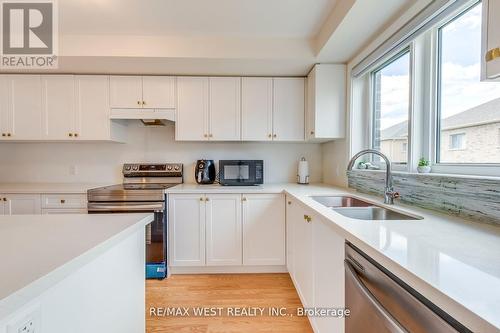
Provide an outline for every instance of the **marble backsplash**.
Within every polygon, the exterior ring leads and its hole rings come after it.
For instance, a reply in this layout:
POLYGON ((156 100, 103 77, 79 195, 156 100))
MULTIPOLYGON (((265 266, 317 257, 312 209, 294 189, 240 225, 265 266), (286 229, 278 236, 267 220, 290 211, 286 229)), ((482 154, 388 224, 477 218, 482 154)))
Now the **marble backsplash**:
MULTIPOLYGON (((394 189, 400 193, 402 202, 445 213, 469 220, 500 225, 500 179, 480 177, 466 177, 449 175, 423 174, 414 174, 393 172, 394 189)), ((352 170, 347 172, 349 187, 368 194, 383 195, 385 184, 385 172, 352 170)))

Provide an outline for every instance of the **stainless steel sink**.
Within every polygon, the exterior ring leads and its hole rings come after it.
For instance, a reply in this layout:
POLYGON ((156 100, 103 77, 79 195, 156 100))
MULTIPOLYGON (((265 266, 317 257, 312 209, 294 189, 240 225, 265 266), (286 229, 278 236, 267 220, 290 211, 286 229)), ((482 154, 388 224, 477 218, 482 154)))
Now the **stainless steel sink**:
POLYGON ((350 218, 362 220, 418 220, 423 219, 420 217, 408 215, 401 213, 388 209, 382 207, 374 206, 369 207, 353 207, 331 208, 340 214, 350 218))
POLYGON ((350 218, 362 220, 418 220, 422 219, 421 217, 404 214, 393 210, 378 206, 354 197, 346 196, 312 196, 311 198, 322 205, 332 209, 340 214, 350 218))
POLYGON ((364 201, 353 197, 347 196, 312 196, 311 198, 322 205, 330 208, 337 207, 366 207, 373 206, 373 204, 364 201))

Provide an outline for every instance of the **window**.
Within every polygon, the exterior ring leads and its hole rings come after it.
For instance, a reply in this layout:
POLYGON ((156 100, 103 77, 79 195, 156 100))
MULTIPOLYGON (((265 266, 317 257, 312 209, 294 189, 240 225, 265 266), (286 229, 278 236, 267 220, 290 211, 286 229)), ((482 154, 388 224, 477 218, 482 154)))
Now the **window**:
POLYGON ((438 29, 439 57, 438 79, 439 97, 437 114, 438 118, 436 149, 436 162, 457 164, 464 163, 480 164, 493 163, 500 163, 500 152, 497 148, 498 134, 497 130, 500 123, 500 82, 480 82, 481 32, 482 8, 481 3, 475 3, 473 6, 453 18, 438 29))
POLYGON ((373 96, 372 147, 384 153, 394 164, 407 164, 408 160, 408 155, 407 150, 409 138, 408 137, 410 101, 410 54, 409 50, 405 50, 404 52, 391 59, 372 73, 373 85, 373 96))
POLYGON ((454 134, 450 135, 449 142, 449 149, 452 150, 461 150, 465 149, 465 133, 460 133, 458 134, 454 134))

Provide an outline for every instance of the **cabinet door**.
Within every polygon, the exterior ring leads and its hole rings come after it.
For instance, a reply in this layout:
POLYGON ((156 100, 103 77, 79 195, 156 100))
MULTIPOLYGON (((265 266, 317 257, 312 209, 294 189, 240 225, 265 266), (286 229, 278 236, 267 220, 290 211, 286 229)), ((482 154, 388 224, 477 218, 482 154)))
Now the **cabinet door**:
POLYGON ((242 140, 247 141, 268 141, 272 140, 273 106, 273 78, 242 78, 241 106, 242 110, 242 140))
POLYGON ((74 77, 71 75, 51 75, 49 76, 42 76, 43 134, 43 138, 51 140, 72 139, 76 133, 75 130, 75 114, 74 77))
POLYGON ((207 266, 237 265, 242 265, 242 240, 241 217, 241 194, 214 194, 206 196, 206 234, 207 266))
POLYGON ((500 50, 500 1, 496 0, 483 0, 483 27, 486 43, 485 52, 496 50, 493 54, 496 56, 485 59, 486 75, 486 79, 500 79, 500 56, 499 58, 500 50))
POLYGON ((176 105, 175 93, 175 89, 176 81, 175 77, 163 76, 143 76, 143 107, 153 109, 175 109, 176 105))
POLYGON ((110 120, 109 116, 110 112, 109 101, 109 76, 75 76, 76 108, 75 131, 78 135, 78 139, 83 140, 103 140, 110 139, 110 120))
POLYGON ((36 215, 41 214, 40 195, 16 194, 6 194, 2 196, 8 199, 4 202, 5 206, 5 215, 36 215))
POLYGON ((304 141, 304 136, 305 126, 304 122, 305 116, 305 87, 303 78, 274 78, 273 117, 273 140, 284 141, 304 141))
POLYGON ((141 108, 143 99, 142 92, 142 76, 110 76, 110 102, 112 108, 141 108))
POLYGON ((293 202, 291 206, 291 214, 293 233, 293 244, 294 248, 293 253, 294 259, 293 263, 295 283, 303 304, 305 307, 309 307, 313 306, 313 272, 312 249, 312 227, 313 219, 309 223, 305 218, 306 215, 311 217, 311 214, 303 208, 298 203, 293 202))
POLYGON ((42 138, 42 124, 41 77, 38 75, 8 75, 9 87, 9 95, 11 117, 9 126, 10 130, 7 132, 11 134, 12 139, 27 140, 34 140, 42 138))
POLYGON ((9 99, 9 89, 8 78, 4 75, 0 75, 0 140, 4 140, 8 138, 6 136, 10 128, 9 124, 11 115, 10 116, 9 99))
MULTIPOLYGON (((320 218, 313 217, 312 230, 313 228, 313 246, 312 255, 314 278, 314 307, 321 308, 344 308, 345 304, 344 295, 344 238, 337 234, 334 229, 331 222, 320 218)), ((317 317, 313 319, 319 332, 344 332, 344 319, 333 317, 317 317)))
POLYGON ((241 102, 240 98, 241 92, 241 79, 233 77, 212 77, 210 80, 210 87, 209 130, 209 136, 210 140, 229 141, 237 141, 241 140, 241 102))
POLYGON ((242 220, 243 226, 243 265, 285 265, 285 211, 284 196, 281 194, 243 194, 243 216, 242 220))
POLYGON ((204 77, 179 77, 177 80, 178 95, 176 129, 176 140, 197 141, 208 140, 208 110, 209 106, 208 101, 208 78, 204 77))
POLYGON ((169 213, 169 257, 171 266, 205 266, 205 203, 203 195, 191 194, 177 194, 168 196, 169 213))

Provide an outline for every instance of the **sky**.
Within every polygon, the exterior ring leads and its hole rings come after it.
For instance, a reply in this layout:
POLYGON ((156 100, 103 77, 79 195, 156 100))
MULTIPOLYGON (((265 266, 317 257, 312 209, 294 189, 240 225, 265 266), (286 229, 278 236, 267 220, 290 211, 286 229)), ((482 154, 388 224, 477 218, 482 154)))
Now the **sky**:
MULTIPOLYGON (((481 5, 474 6, 474 8, 442 28, 442 71, 441 102, 442 118, 446 118, 496 98, 500 98, 500 82, 480 82, 481 32, 481 5)), ((381 129, 387 128, 408 119, 409 89, 409 55, 405 55, 382 70, 382 110, 381 129)))

